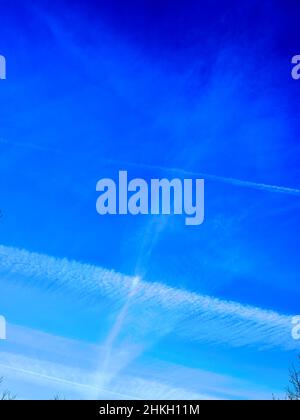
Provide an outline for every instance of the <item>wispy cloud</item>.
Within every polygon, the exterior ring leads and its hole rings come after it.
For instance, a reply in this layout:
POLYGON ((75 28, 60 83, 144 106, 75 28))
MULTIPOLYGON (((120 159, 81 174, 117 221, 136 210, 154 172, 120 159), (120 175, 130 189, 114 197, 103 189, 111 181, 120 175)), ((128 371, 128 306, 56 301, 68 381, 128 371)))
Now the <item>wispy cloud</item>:
MULTIPOLYGON (((214 344, 221 343, 236 347, 251 346, 258 348, 267 348, 276 347, 289 350, 297 348, 297 343, 291 339, 291 317, 271 311, 211 297, 167 286, 160 283, 151 283, 141 280, 136 286, 125 315, 122 319, 123 328, 145 342, 153 340, 172 332, 188 340, 205 342, 214 344)), ((98 304, 105 299, 122 306, 132 293, 133 278, 103 268, 64 259, 59 259, 10 247, 0 246, 0 272, 9 275, 26 277, 26 287, 46 288, 54 293, 58 291, 62 291, 83 296, 88 304, 98 304)))
MULTIPOLYGON (((129 370, 116 376, 112 379, 104 377, 105 373, 97 371, 95 356, 105 353, 105 346, 99 346, 65 338, 14 325, 10 325, 12 340, 7 345, 6 351, 0 350, 1 361, 0 365, 1 375, 7 375, 9 381, 15 379, 20 383, 28 383, 46 386, 46 393, 51 389, 70 395, 78 393, 85 398, 106 398, 131 399, 154 398, 168 398, 173 399, 180 398, 211 399, 209 395, 194 392, 190 393, 189 387, 174 385, 172 381, 167 381, 160 375, 154 376, 154 372, 160 372, 156 365, 153 370, 151 380, 147 379, 144 370, 140 369, 137 375, 137 369, 129 370)), ((114 363, 118 364, 118 358, 121 354, 113 353, 112 356, 114 363)))
POLYGON ((133 394, 105 389, 94 385, 93 377, 93 373, 85 371, 81 369, 72 367, 66 367, 65 365, 52 363, 44 360, 33 359, 23 356, 1 352, 1 360, 0 367, 3 372, 7 371, 26 378, 30 381, 41 383, 51 383, 62 387, 62 389, 72 389, 76 388, 83 394, 90 395, 95 392, 103 394, 107 396, 107 398, 120 398, 131 399, 135 397, 133 394))
MULTIPOLYGON (((9 325, 14 339, 4 352, 3 348, 0 353, 1 360, 0 365, 1 374, 6 376, 8 385, 14 387, 18 385, 19 398, 26 398, 26 388, 36 389, 35 398, 50 398, 58 393, 68 398, 125 399, 207 399, 250 398, 261 399, 271 397, 271 391, 232 376, 220 374, 205 370, 189 368, 185 366, 154 359, 149 359, 147 364, 136 361, 110 380, 103 378, 104 372, 98 372, 95 366, 95 356, 103 353, 103 346, 91 344, 69 339, 14 325, 9 325), (69 363, 64 363, 67 357, 69 363)), ((112 354, 114 362, 118 364, 118 353, 112 354)))

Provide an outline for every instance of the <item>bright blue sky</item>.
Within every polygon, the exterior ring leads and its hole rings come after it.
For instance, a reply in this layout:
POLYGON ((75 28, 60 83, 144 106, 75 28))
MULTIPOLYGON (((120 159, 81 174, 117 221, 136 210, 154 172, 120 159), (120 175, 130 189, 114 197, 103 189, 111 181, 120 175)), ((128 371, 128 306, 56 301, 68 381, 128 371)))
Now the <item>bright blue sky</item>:
POLYGON ((247 6, 232 0, 221 6, 219 1, 101 1, 96 6, 91 2, 8 2, 0 0, 0 53, 7 58, 7 80, 0 83, 0 207, 3 213, 0 223, 0 312, 8 321, 8 340, 0 343, 0 372, 20 398, 49 397, 58 392, 70 398, 266 398, 286 386, 289 365, 294 361, 300 344, 291 339, 291 316, 299 314, 299 217, 300 195, 299 137, 300 83, 291 79, 291 56, 300 53, 297 29, 299 8, 294 1, 247 1, 247 6), (95 210, 97 181, 105 176, 115 178, 120 169, 128 170, 130 178, 184 177, 184 171, 206 174, 206 221, 201 227, 186 227, 181 217, 100 217, 95 210), (291 188, 290 192, 275 187, 291 188))

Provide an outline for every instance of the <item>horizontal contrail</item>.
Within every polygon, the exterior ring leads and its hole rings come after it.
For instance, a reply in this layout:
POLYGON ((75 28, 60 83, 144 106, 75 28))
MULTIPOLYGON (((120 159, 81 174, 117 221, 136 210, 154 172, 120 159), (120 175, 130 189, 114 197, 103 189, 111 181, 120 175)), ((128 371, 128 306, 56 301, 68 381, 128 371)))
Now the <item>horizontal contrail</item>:
MULTIPOLYGON (((233 376, 200 369, 195 369, 179 364, 162 361, 155 358, 148 359, 146 364, 138 362, 131 364, 121 371, 107 386, 103 386, 103 374, 95 369, 95 357, 103 352, 102 346, 63 337, 15 325, 9 323, 10 336, 9 347, 4 351, 0 351, 0 372, 13 381, 15 376, 19 383, 25 377, 26 386, 30 382, 44 384, 49 381, 57 394, 59 385, 63 386, 64 390, 74 391, 74 388, 90 399, 106 398, 110 397, 128 399, 201 399, 264 399, 274 393, 279 394, 276 389, 268 391, 258 389, 256 384, 239 379, 233 376), (67 365, 65 358, 67 354, 68 360, 67 365)), ((112 356, 113 364, 117 363, 124 350, 124 345, 120 353, 117 349, 112 356)), ((48 394, 46 398, 52 396, 48 394)))
POLYGON ((234 178, 215 175, 210 174, 202 172, 193 171, 189 171, 184 169, 171 167, 167 167, 156 165, 117 160, 113 159, 102 159, 103 161, 121 166, 126 166, 138 167, 150 170, 156 170, 166 172, 171 172, 179 174, 185 176, 201 178, 232 185, 236 186, 249 188, 268 192, 277 193, 287 194, 296 196, 300 196, 300 189, 266 184, 249 181, 242 180, 234 178))
MULTIPOLYGON (((141 280, 136 289, 129 308, 123 328, 130 330, 134 329, 137 338, 142 341, 153 340, 170 333, 174 333, 185 339, 215 344, 225 343, 235 347, 254 346, 258 348, 268 348, 277 347, 288 350, 299 348, 299 343, 291 339, 291 317, 267 310, 206 296, 167 286, 161 283, 151 283, 141 280)), ((12 275, 16 278, 26 277, 26 287, 37 287, 54 292, 58 291, 80 297, 81 301, 86 300, 88 304, 106 304, 121 307, 126 301, 132 290, 133 278, 103 268, 64 259, 59 259, 10 247, 0 246, 0 273, 8 276, 12 275)))
POLYGON ((19 376, 25 376, 27 383, 30 379, 39 381, 39 383, 48 382, 55 384, 60 385, 69 389, 76 388, 84 395, 87 393, 89 399, 100 399, 95 395, 105 396, 105 398, 111 397, 117 399, 133 400, 154 399, 167 399, 174 400, 183 399, 187 400, 191 399, 204 400, 213 400, 217 398, 206 394, 201 394, 182 388, 171 387, 163 382, 156 382, 139 377, 128 375, 120 377, 112 387, 108 388, 94 385, 93 380, 94 373, 90 372, 80 371, 78 369, 70 367, 67 370, 64 366, 49 362, 25 357, 17 357, 14 355, 0 352, 0 356, 4 357, 5 361, 0 363, 0 369, 7 370, 19 376), (91 394, 96 396, 91 398, 91 394))
MULTIPOLYGON (((97 161, 107 163, 116 164, 121 168, 125 169, 124 166, 140 168, 151 170, 156 170, 164 172, 172 172, 175 174, 180 174, 183 176, 201 178, 230 185, 258 190, 273 193, 278 193, 296 196, 300 196, 300 189, 282 186, 273 185, 237 179, 237 178, 228 177, 210 174, 204 172, 190 171, 180 168, 168 167, 143 163, 107 158, 97 158, 97 161)), ((23 147, 38 151, 49 152, 63 155, 64 153, 62 150, 50 148, 32 144, 31 143, 10 141, 6 139, 0 138, 0 143, 7 144, 12 144, 21 147, 23 147)))
POLYGON ((22 148, 30 149, 39 152, 45 152, 58 154, 62 152, 61 151, 57 149, 52 148, 29 143, 28 142, 14 141, 10 141, 4 138, 0 138, 0 144, 3 144, 10 145, 22 148))
MULTIPOLYGON (((100 387, 87 383, 71 380, 66 379, 62 376, 55 375, 51 375, 37 369, 38 362, 36 360, 32 362, 33 367, 32 369, 28 369, 20 367, 17 367, 11 364, 0 363, 0 368, 9 370, 16 373, 25 375, 35 377, 39 379, 57 383, 63 385, 71 387, 75 387, 83 390, 85 389, 89 391, 100 392, 111 395, 118 398, 131 399, 139 399, 134 395, 130 395, 123 393, 117 392, 104 388, 100 387)), ((51 364, 48 365, 49 371, 53 368, 51 364)), ((44 366, 47 363, 43 362, 44 366)))

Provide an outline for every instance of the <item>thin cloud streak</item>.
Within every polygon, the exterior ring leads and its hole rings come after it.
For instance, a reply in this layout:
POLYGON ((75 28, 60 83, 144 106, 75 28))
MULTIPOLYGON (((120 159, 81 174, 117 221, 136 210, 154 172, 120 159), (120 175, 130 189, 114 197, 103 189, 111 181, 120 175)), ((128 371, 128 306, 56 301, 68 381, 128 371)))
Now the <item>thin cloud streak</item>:
POLYGON ((114 398, 119 399, 177 399, 181 398, 186 399, 214 399, 214 397, 206 394, 196 393, 185 388, 169 385, 156 379, 148 380, 143 377, 130 374, 121 374, 116 377, 114 381, 103 387, 101 382, 99 382, 99 376, 92 371, 83 369, 73 366, 66 366, 59 363, 43 359, 32 358, 27 356, 4 352, 0 352, 1 358, 0 368, 2 372, 9 373, 10 379, 13 374, 17 377, 19 381, 25 378, 25 382, 28 387, 28 381, 42 385, 50 385, 60 387, 64 390, 71 392, 75 390, 87 398, 102 399, 114 398))
MULTIPOLYGON (((206 370, 196 369, 151 358, 146 361, 139 360, 121 370, 114 378, 108 377, 109 381, 97 372, 95 368, 95 356, 101 354, 103 350, 101 346, 52 335, 44 332, 10 324, 9 328, 13 342, 8 343, 8 348, 0 353, 1 361, 0 366, 1 372, 9 381, 9 386, 13 386, 14 380, 22 387, 23 382, 28 389, 28 383, 39 388, 46 386, 42 392, 47 394, 43 396, 48 398, 58 392, 73 399, 77 396, 92 399, 112 398, 133 399, 230 399, 235 398, 250 399, 266 399, 276 390, 265 389, 252 383, 233 376, 221 374, 206 370), (51 351, 58 348, 58 353, 51 351)), ((118 364, 119 356, 118 352, 112 355, 115 364, 118 364)), ((22 390, 17 396, 23 398, 22 390)))
MULTIPOLYGON (((244 180, 242 180, 235 178, 210 174, 205 172, 191 171, 180 168, 140 163, 130 161, 107 158, 101 158, 97 157, 97 161, 117 165, 121 168, 128 167, 142 168, 148 170, 155 170, 165 172, 169 172, 183 176, 201 178, 215 182, 262 191, 272 193, 278 193, 300 197, 300 189, 283 186, 273 185, 244 180)), ((17 147, 23 147, 42 152, 48 152, 62 155, 64 154, 62 150, 45 147, 24 142, 9 141, 9 140, 1 138, 0 143, 5 144, 10 144, 17 147)))
POLYGON ((223 183, 240 187, 244 187, 262 191, 292 195, 296 196, 300 196, 300 189, 296 188, 292 188, 283 186, 272 185, 237 179, 235 178, 221 176, 195 171, 189 171, 184 169, 171 167, 148 164, 126 161, 111 159, 105 159, 105 162, 109 162, 113 164, 117 164, 123 166, 121 167, 127 166, 138 167, 151 170, 156 170, 166 172, 171 172, 179 174, 183 176, 202 178, 213 181, 223 183))
POLYGON ((69 387, 74 387, 79 388, 83 391, 93 391, 99 393, 100 391, 103 393, 108 394, 117 398, 132 399, 137 398, 133 395, 125 394, 120 392, 116 392, 87 383, 65 379, 61 374, 64 370, 63 366, 57 367, 56 374, 52 375, 47 374, 42 372, 53 370, 53 365, 49 364, 46 362, 42 363, 44 364, 42 371, 40 364, 35 360, 30 361, 30 359, 27 359, 27 363, 32 363, 32 370, 28 368, 17 367, 13 365, 16 362, 12 362, 12 365, 4 363, 0 363, 0 368, 9 370, 18 374, 24 375, 27 377, 33 377, 41 381, 48 381, 60 384, 61 385, 69 387), (35 366, 36 370, 33 370, 35 366))

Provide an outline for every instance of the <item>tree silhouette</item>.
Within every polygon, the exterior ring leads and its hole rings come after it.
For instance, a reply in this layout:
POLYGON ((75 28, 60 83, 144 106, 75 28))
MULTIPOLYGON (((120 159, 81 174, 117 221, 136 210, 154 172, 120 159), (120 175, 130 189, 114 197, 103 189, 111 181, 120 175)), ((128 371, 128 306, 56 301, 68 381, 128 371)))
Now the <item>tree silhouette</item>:
MULTIPOLYGON (((0 393, 0 401, 9 400, 15 400, 16 398, 16 396, 15 396, 9 391, 6 390, 0 393)), ((3 382, 3 378, 0 378, 0 384, 4 383, 3 382)))
MULTIPOLYGON (((292 401, 300 400, 300 370, 293 366, 290 370, 289 385, 286 392, 286 399, 292 401)), ((299 359, 300 361, 300 356, 299 359)))

